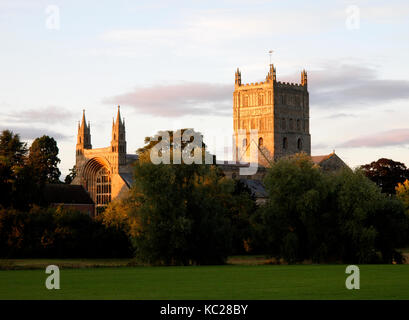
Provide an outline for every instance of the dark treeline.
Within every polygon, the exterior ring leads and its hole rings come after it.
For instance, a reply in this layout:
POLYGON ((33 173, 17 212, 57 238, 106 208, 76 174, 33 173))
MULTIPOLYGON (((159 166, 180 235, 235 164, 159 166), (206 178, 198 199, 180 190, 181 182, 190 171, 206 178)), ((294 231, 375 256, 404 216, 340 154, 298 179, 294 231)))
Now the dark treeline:
MULTIPOLYGON (((263 254, 276 258, 277 262, 297 263, 307 260, 319 263, 400 263, 404 259, 398 249, 409 245, 409 182, 396 172, 406 168, 383 160, 355 171, 347 169, 331 173, 324 172, 311 161, 310 157, 301 154, 277 161, 268 169, 264 182, 268 195, 267 202, 257 205, 254 196, 242 181, 227 179, 218 166, 191 164, 153 164, 150 160, 150 152, 155 143, 148 139, 145 147, 139 150, 139 161, 135 164, 134 183, 127 197, 113 201, 98 218, 92 218, 82 213, 58 208, 46 208, 35 196, 43 184, 58 181, 59 171, 51 170, 45 163, 55 166, 59 161, 46 162, 43 155, 57 156, 56 144, 46 137, 40 138, 50 151, 46 153, 30 151, 19 140, 18 136, 4 131, 0 141, 0 187, 2 191, 0 215, 0 257, 134 257, 138 263, 154 265, 197 265, 225 263, 229 255, 252 254, 263 254), (385 167, 392 170, 394 178, 384 176, 385 167), (24 171, 37 173, 34 177, 24 171)), ((173 152, 173 139, 171 135, 169 152, 173 152)), ((188 142, 184 147, 190 150, 188 142)))
POLYGON ((104 225, 101 220, 95 220, 85 214, 76 211, 53 207, 47 208, 43 198, 43 188, 46 183, 59 183, 60 172, 57 166, 60 161, 58 157, 58 148, 55 140, 47 136, 35 139, 29 149, 25 143, 21 142, 18 134, 5 130, 0 136, 0 257, 7 258, 45 257, 50 258, 57 257, 61 258, 86 257, 131 257, 133 253, 130 240, 125 232, 121 229, 104 225))
POLYGON ((126 233, 113 227, 109 227, 81 212, 70 210, 64 210, 60 208, 45 208, 35 207, 27 212, 17 211, 13 209, 0 209, 0 253, 2 258, 116 258, 131 257, 133 253, 132 246, 126 233))

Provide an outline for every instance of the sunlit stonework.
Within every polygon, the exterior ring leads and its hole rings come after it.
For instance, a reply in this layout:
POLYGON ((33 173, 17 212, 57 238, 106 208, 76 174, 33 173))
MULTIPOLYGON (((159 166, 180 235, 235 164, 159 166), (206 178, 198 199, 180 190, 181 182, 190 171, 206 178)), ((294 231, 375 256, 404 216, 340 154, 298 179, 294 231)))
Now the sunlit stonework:
POLYGON ((238 68, 235 74, 235 89, 233 95, 233 125, 237 151, 235 160, 246 161, 251 161, 250 148, 258 148, 258 163, 266 166, 277 158, 297 153, 304 152, 309 155, 311 154, 311 141, 309 129, 309 96, 307 88, 307 74, 304 69, 301 73, 301 83, 299 84, 281 82, 276 80, 276 69, 272 63, 269 71, 264 82, 245 84, 241 83, 241 73, 238 68), (259 130, 257 136, 252 138, 249 133, 251 129, 259 130), (240 134, 241 129, 246 134, 240 134))
POLYGON ((78 127, 78 132, 76 150, 76 159, 77 175, 72 184, 78 184, 83 186, 88 191, 96 206, 97 213, 101 211, 111 200, 124 195, 129 189, 132 182, 132 168, 131 164, 137 159, 137 155, 128 155, 126 152, 126 140, 125 123, 121 118, 119 106, 118 107, 117 117, 112 126, 112 139, 109 147, 92 149, 90 124, 86 122, 84 110, 81 124, 78 127))

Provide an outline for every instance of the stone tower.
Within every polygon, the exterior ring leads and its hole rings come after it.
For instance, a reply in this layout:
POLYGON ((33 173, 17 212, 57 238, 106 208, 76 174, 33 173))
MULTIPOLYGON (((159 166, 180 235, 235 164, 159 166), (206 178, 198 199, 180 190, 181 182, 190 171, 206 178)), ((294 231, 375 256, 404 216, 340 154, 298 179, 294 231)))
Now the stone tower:
POLYGON ((90 124, 87 125, 85 115, 85 110, 83 110, 83 114, 81 124, 79 122, 78 127, 78 128, 76 150, 77 159, 83 155, 84 151, 84 149, 92 149, 91 140, 90 128, 90 124))
POLYGON ((278 158, 301 152, 311 154, 311 143, 309 129, 309 96, 307 86, 307 74, 304 69, 301 73, 301 83, 299 84, 281 82, 276 80, 276 69, 272 63, 264 82, 245 84, 241 83, 241 73, 238 68, 235 74, 235 89, 233 95, 233 125, 237 151, 236 156, 236 161, 251 161, 249 157, 250 143, 258 149, 258 160, 261 165, 267 165, 278 158), (250 137, 250 129, 258 130, 257 136, 250 137), (244 135, 239 133, 244 131, 244 135))
POLYGON ((111 164, 113 169, 114 173, 119 173, 120 165, 126 165, 126 147, 125 126, 125 122, 121 119, 120 110, 120 106, 118 106, 117 117, 115 122, 113 120, 112 129, 111 152, 115 155, 111 164))

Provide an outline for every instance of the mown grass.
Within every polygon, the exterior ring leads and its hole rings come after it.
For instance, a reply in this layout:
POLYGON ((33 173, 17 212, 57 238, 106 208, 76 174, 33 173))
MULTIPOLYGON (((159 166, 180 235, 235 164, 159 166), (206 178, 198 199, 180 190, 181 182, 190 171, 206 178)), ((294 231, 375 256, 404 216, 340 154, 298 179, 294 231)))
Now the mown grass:
POLYGON ((173 267, 140 267, 61 269, 61 290, 46 290, 45 285, 47 274, 42 270, 0 270, 0 299, 409 299, 409 265, 360 265, 361 277, 361 290, 346 290, 345 285, 345 265, 226 265, 224 266, 173 267))

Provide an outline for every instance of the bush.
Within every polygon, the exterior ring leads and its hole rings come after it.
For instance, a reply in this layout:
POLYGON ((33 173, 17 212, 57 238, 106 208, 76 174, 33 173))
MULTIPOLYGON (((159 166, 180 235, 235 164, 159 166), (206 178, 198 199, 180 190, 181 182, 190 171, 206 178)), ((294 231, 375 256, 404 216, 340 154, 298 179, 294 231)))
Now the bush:
POLYGON ((110 258, 129 257, 133 254, 129 238, 124 231, 111 227, 107 227, 83 213, 72 210, 65 210, 61 208, 44 208, 36 207, 27 212, 23 212, 10 209, 0 209, 0 255, 5 258, 110 258))

